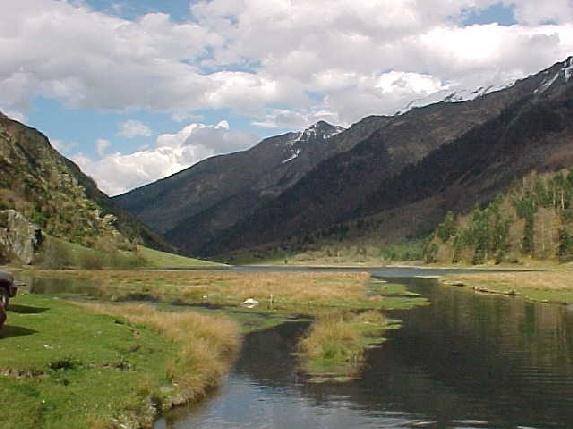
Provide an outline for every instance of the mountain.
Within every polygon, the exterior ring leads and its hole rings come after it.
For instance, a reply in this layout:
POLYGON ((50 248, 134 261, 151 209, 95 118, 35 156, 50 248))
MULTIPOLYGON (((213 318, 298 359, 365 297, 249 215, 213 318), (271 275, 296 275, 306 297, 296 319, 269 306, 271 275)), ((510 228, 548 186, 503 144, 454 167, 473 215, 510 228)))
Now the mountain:
POLYGON ((0 209, 11 215, 2 216, 2 228, 10 230, 9 225, 3 225, 10 219, 26 219, 49 235, 90 247, 104 236, 124 246, 138 242, 157 248, 166 250, 171 248, 165 241, 116 205, 112 200, 98 189, 94 181, 82 173, 76 164, 59 154, 51 145, 47 138, 39 132, 7 117, 0 112, 0 209))
POLYGON ((429 233, 442 218, 446 209, 463 210, 492 197, 492 193, 506 186, 510 177, 522 174, 542 164, 538 149, 525 143, 543 137, 554 125, 552 121, 560 122, 562 106, 554 105, 561 96, 567 100, 571 71, 571 58, 502 90, 485 93, 467 101, 457 102, 451 99, 393 116, 374 133, 348 151, 333 156, 320 164, 294 186, 202 249, 207 254, 221 254, 240 249, 265 246, 297 245, 331 238, 343 230, 345 241, 392 241, 415 238, 429 233), (524 153, 516 152, 516 141, 523 142, 524 153), (474 177, 487 170, 488 174, 474 177))
POLYGON ((212 158, 173 176, 118 197, 117 202, 159 231, 185 252, 196 255, 229 255, 247 249, 255 250, 262 254, 274 249, 297 251, 341 244, 371 244, 379 246, 428 236, 444 218, 446 211, 467 212, 477 204, 486 204, 509 186, 515 178, 525 176, 533 170, 550 171, 572 165, 570 120, 572 99, 573 58, 569 58, 525 79, 497 87, 488 86, 473 92, 444 94, 443 101, 426 105, 423 100, 413 103, 397 115, 368 117, 346 129, 323 134, 311 130, 328 126, 320 123, 303 132, 273 137, 264 140, 249 151, 212 158))
POLYGON ((114 198, 116 202, 155 230, 165 235, 169 241, 185 252, 191 254, 200 254, 202 247, 246 217, 267 202, 272 200, 294 185, 320 162, 339 152, 347 151, 388 120, 384 117, 368 117, 349 130, 321 121, 303 131, 284 134, 265 139, 247 151, 212 157, 174 175, 114 198))

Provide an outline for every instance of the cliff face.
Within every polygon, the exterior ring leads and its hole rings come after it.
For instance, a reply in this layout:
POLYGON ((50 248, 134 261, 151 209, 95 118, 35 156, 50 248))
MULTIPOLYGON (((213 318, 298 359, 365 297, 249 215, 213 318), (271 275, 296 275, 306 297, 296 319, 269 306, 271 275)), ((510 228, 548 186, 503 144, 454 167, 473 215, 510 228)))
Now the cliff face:
POLYGON ((0 212, 0 260, 7 261, 16 259, 25 264, 30 264, 33 262, 35 253, 39 248, 42 242, 42 233, 40 228, 30 222, 21 214, 14 210, 5 210, 0 212))

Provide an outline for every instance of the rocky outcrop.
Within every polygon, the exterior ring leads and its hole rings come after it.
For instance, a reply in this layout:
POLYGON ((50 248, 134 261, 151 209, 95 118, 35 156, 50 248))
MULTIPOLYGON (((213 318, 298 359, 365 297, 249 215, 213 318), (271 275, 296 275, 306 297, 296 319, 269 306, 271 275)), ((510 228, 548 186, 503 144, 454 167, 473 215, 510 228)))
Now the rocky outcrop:
POLYGON ((0 212, 0 251, 5 259, 12 259, 15 257, 25 264, 32 264, 34 255, 42 241, 42 234, 41 229, 29 221, 20 213, 14 210, 4 210, 0 212))

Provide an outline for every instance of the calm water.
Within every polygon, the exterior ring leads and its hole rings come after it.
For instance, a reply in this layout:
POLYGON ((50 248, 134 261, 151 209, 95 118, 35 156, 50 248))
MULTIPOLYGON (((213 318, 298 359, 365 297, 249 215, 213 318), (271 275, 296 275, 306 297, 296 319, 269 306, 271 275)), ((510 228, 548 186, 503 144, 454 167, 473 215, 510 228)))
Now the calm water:
MULTIPOLYGON (((514 429, 547 428, 573 429, 573 306, 527 303, 518 298, 478 295, 466 289, 439 286, 432 280, 411 277, 436 275, 434 270, 396 269, 370 270, 375 275, 406 283, 411 290, 429 298, 431 305, 404 312, 394 312, 391 316, 404 320, 402 329, 387 332, 389 339, 382 347, 368 351, 368 364, 360 380, 343 384, 307 384, 297 377, 296 362, 292 354, 297 339, 309 325, 302 322, 288 322, 274 329, 250 334, 245 340, 241 355, 234 369, 220 389, 199 406, 177 409, 156 424, 156 429, 219 428, 446 428, 510 428, 514 429)), ((31 289, 38 293, 78 293, 98 297, 95 285, 45 281, 30 281, 31 289)))
MULTIPOLYGON (((405 322, 402 329, 389 332, 390 339, 380 348, 371 350, 368 355, 368 365, 361 380, 345 384, 306 385, 297 376, 293 348, 297 338, 307 326, 303 323, 289 322, 277 328, 247 336, 239 361, 225 383, 208 401, 197 407, 179 409, 157 423, 156 429, 211 428, 531 428, 573 428, 573 307, 528 303, 516 298, 481 295, 463 289, 438 286, 431 280, 405 279, 411 290, 429 298, 432 305, 394 314, 405 322)), ((408 271, 377 272, 376 274, 391 277, 410 275, 408 271)))

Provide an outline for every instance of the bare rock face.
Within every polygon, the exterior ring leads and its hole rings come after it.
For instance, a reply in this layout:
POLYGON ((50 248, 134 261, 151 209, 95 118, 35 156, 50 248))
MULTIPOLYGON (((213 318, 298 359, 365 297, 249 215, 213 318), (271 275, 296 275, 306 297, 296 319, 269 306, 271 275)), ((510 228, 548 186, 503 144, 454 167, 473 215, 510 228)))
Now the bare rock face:
POLYGON ((3 255, 9 257, 14 256, 19 260, 25 264, 32 264, 34 255, 42 241, 42 233, 40 228, 30 222, 20 213, 14 210, 5 210, 0 212, 0 249, 3 255))

